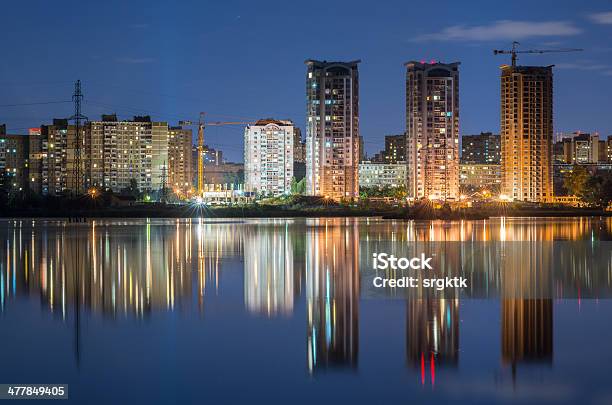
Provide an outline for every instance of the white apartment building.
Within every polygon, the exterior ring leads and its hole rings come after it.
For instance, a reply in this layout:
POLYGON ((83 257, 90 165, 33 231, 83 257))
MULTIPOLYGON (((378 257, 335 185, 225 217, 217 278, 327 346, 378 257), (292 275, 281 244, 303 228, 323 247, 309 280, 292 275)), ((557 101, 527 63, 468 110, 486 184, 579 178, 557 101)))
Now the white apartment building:
POLYGON ((271 195, 275 196, 289 193, 293 176, 294 144, 294 127, 292 121, 284 120, 265 119, 257 121, 254 125, 250 125, 245 128, 244 139, 244 160, 245 190, 264 195, 271 195))

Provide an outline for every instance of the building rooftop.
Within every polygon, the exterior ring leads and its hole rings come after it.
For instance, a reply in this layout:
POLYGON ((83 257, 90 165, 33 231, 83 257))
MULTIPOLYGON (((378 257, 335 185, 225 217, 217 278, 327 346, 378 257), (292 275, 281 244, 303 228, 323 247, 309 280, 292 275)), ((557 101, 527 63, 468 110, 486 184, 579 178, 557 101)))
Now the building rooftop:
POLYGON ((444 63, 440 61, 432 60, 428 62, 424 60, 418 61, 412 61, 404 62, 404 66, 417 68, 424 69, 434 68, 436 67, 457 68, 461 62, 444 63))
POLYGON ((540 66, 517 66, 513 67, 510 65, 506 64, 499 66, 503 73, 517 72, 524 73, 540 73, 543 71, 548 71, 552 72, 552 68, 556 65, 540 66))
POLYGON ((264 126, 270 124, 274 124, 280 126, 292 126, 294 125, 292 121, 290 120, 279 120, 271 118, 264 118, 266 119, 261 119, 256 121, 254 125, 257 126, 264 126))
POLYGON ((362 61, 360 59, 351 61, 329 61, 325 60, 321 61, 313 59, 307 59, 304 64, 311 65, 322 66, 341 65, 355 67, 362 61))

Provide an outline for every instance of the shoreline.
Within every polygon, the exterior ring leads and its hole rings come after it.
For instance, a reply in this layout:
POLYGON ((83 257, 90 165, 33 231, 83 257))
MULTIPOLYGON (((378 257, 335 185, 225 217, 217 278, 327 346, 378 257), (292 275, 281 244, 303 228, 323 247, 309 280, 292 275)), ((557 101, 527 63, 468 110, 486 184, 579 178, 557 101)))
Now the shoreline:
POLYGON ((179 206, 151 204, 151 206, 90 208, 81 209, 13 208, 5 210, 0 214, 0 218, 129 218, 240 218, 305 218, 328 217, 378 217, 391 220, 482 220, 499 217, 524 217, 528 218, 545 217, 612 217, 612 211, 578 208, 512 208, 500 209, 484 208, 480 209, 470 208, 451 211, 439 210, 429 210, 425 212, 413 212, 405 208, 386 208, 382 209, 332 206, 328 207, 302 208, 273 207, 269 206, 253 207, 205 207, 179 206))

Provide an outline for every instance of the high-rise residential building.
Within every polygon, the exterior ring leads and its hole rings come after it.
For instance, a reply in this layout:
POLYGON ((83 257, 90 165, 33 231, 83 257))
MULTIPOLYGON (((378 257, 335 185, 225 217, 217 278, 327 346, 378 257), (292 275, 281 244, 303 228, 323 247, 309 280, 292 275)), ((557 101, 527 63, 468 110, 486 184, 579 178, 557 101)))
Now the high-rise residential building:
POLYGON ((29 137, 28 158, 28 188, 35 193, 40 194, 42 193, 42 167, 43 161, 42 144, 41 127, 37 128, 29 128, 28 137, 29 137))
POLYGON ((410 61, 406 65, 406 152, 408 168, 408 196, 417 199, 427 198, 434 200, 453 200, 459 198, 459 62, 449 64, 434 62, 430 63, 410 61))
POLYGON ((17 189, 25 189, 28 180, 29 135, 22 135, 6 134, 0 126, 0 185, 4 185, 4 181, 8 181, 11 187, 17 189))
POLYGON ((389 163, 380 163, 366 161, 359 163, 359 187, 373 187, 377 188, 390 187, 405 187, 407 180, 407 167, 405 162, 389 163))
POLYGON ((294 127, 292 122, 285 120, 264 119, 257 121, 254 125, 250 125, 245 128, 244 139, 244 152, 245 186, 246 191, 251 191, 266 195, 278 195, 290 193, 293 176, 294 142, 294 127))
POLYGON ((41 160, 40 171, 40 188, 43 195, 58 195, 83 191, 83 189, 90 181, 85 165, 89 162, 89 148, 86 148, 86 126, 79 127, 79 136, 77 137, 76 126, 68 124, 67 119, 54 119, 52 125, 42 125, 40 135, 41 160), (80 166, 78 173, 80 178, 75 178, 75 172, 77 140, 80 144, 80 166))
POLYGON ((324 196, 338 200, 345 199, 354 199, 358 197, 358 164, 360 155, 359 144, 359 92, 358 61, 344 62, 334 62, 307 60, 307 77, 306 82, 307 104, 306 169, 307 192, 311 195, 324 196))
POLYGON ((462 142, 461 143, 462 147, 461 162, 467 164, 499 164, 501 159, 501 153, 500 136, 497 134, 493 134, 490 132, 483 132, 478 135, 463 135, 461 138, 462 142))
POLYGON ((365 151, 364 138, 361 134, 358 139, 359 155, 358 163, 359 162, 367 160, 367 156, 365 151))
POLYGON ((553 152, 552 142, 553 132, 553 79, 552 66, 543 67, 527 66, 514 66, 502 65, 501 70, 501 128, 502 164, 502 193, 508 198, 521 201, 540 202, 552 201, 553 196, 552 158, 553 152))
POLYGON ((391 135, 385 136, 385 146, 384 155, 383 155, 385 163, 390 163, 392 164, 400 162, 406 162, 406 134, 401 134, 399 135, 391 135))
POLYGON ((132 181, 135 181, 138 188, 144 191, 158 190, 162 185, 164 174, 168 185, 168 124, 164 122, 152 122, 149 116, 135 117, 132 121, 124 120, 119 121, 115 115, 104 115, 101 121, 94 121, 89 124, 88 145, 91 158, 88 163, 92 185, 115 191, 120 191, 131 186, 132 181))
POLYGON ((192 135, 192 130, 178 126, 176 127, 169 127, 168 134, 168 179, 167 184, 171 187, 182 192, 189 192, 193 187, 193 177, 192 150, 193 146, 192 135))
POLYGON ((301 131, 299 127, 294 127, 294 139, 293 143, 294 151, 294 163, 305 163, 306 159, 306 148, 305 141, 302 140, 301 131))
POLYGON ((294 173, 293 175, 296 181, 300 181, 305 178, 306 172, 306 142, 302 139, 300 127, 294 127, 294 161, 293 165, 294 173))

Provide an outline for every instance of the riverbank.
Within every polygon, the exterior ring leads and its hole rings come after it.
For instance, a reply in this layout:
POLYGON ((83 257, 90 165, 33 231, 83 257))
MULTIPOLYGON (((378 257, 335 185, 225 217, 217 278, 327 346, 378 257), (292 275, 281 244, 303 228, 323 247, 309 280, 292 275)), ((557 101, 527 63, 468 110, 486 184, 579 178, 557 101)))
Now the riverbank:
POLYGON ((1 210, 0 217, 9 218, 171 218, 196 218, 200 217, 221 218, 277 218, 300 217, 382 217, 386 219, 405 220, 479 220, 497 217, 579 217, 612 216, 612 211, 566 207, 542 208, 526 207, 487 207, 448 209, 389 207, 373 208, 369 207, 334 205, 322 207, 301 207, 266 205, 258 205, 223 207, 213 207, 193 205, 166 205, 153 203, 126 207, 92 207, 70 208, 18 207, 1 210))

